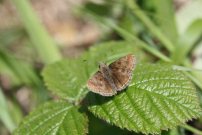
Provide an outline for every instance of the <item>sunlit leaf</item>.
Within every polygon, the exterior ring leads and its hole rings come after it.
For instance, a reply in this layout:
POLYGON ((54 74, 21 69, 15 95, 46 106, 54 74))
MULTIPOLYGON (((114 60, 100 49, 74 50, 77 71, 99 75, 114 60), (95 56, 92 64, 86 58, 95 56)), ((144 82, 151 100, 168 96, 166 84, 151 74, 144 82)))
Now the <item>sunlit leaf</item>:
POLYGON ((195 89, 193 85, 182 72, 173 69, 167 65, 153 65, 147 64, 141 65, 139 64, 134 72, 133 79, 129 87, 125 90, 112 97, 104 97, 97 94, 90 93, 86 98, 89 102, 89 110, 94 114, 100 118, 110 123, 123 128, 137 132, 147 133, 159 133, 163 130, 176 127, 176 126, 184 123, 187 121, 198 117, 201 111, 199 105, 198 100, 195 89))

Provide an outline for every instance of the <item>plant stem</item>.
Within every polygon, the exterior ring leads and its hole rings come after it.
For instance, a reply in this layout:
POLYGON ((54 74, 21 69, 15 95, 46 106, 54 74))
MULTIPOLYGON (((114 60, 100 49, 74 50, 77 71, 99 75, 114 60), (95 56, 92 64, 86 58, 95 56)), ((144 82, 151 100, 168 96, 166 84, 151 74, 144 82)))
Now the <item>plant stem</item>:
POLYGON ((32 8, 28 0, 12 0, 15 5, 17 10, 21 17, 22 21, 23 22, 28 33, 35 48, 39 54, 44 63, 48 64, 60 59, 61 57, 61 55, 57 47, 52 39, 48 34, 40 22, 32 8))
POLYGON ((185 60, 188 55, 191 51, 197 44, 199 45, 202 40, 202 35, 201 37, 202 33, 201 31, 202 27, 202 19, 200 19, 195 21, 187 28, 187 30, 182 34, 184 35, 181 35, 177 45, 175 49, 171 55, 172 60, 177 64, 181 64, 183 60, 185 60))
POLYGON ((0 89, 0 105, 1 109, 0 114, 0 119, 2 122, 6 127, 9 131, 10 132, 12 132, 16 127, 15 123, 14 123, 12 118, 9 112, 7 102, 6 104, 6 99, 3 93, 1 87, 0 89))
POLYGON ((171 62, 171 59, 170 59, 166 56, 163 54, 158 50, 148 45, 147 44, 136 37, 129 32, 113 23, 112 24, 109 20, 105 20, 105 22, 103 23, 105 23, 109 26, 116 30, 125 40, 130 41, 134 41, 134 43, 138 46, 139 46, 149 52, 155 56, 159 58, 163 61, 167 62, 171 62))
POLYGON ((168 51, 173 52, 174 48, 174 46, 169 39, 167 39, 165 35, 159 30, 157 26, 155 26, 155 25, 144 13, 136 4, 133 0, 127 0, 127 6, 132 9, 133 13, 134 14, 137 16, 148 29, 153 35, 157 37, 168 50, 168 51))
POLYGON ((180 126, 198 135, 202 135, 202 131, 201 131, 197 129, 192 127, 193 126, 185 125, 180 126))
POLYGON ((97 15, 92 12, 87 10, 88 15, 94 19, 99 23, 107 27, 109 27, 113 29, 121 36, 127 41, 132 42, 136 43, 134 44, 144 49, 151 54, 155 56, 165 62, 172 62, 172 60, 155 48, 151 46, 150 46, 146 43, 137 38, 137 37, 126 30, 119 26, 113 22, 108 18, 104 18, 97 15))

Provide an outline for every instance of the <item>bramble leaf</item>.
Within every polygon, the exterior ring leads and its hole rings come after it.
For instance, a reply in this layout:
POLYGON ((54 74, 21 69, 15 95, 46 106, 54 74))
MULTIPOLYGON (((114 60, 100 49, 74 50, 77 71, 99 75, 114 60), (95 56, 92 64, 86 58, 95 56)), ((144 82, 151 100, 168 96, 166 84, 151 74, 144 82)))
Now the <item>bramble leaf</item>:
MULTIPOLYGON (((146 133, 159 133, 163 130, 174 128, 178 125, 183 124, 187 121, 198 117, 201 111, 197 98, 195 89, 193 85, 181 71, 172 69, 172 67, 168 65, 162 64, 153 65, 147 64, 142 65, 137 63, 137 67, 134 71, 133 79, 129 87, 125 90, 112 97, 103 97, 91 92, 85 97, 89 102, 88 109, 95 115, 111 124, 113 124, 119 127, 128 129, 132 131, 146 133)), ((130 42, 108 42, 110 43, 101 44, 91 48, 79 58, 75 60, 64 60, 48 66, 43 73, 44 79, 49 89, 59 96, 67 99, 71 99, 78 102, 83 98, 88 91, 86 87, 86 82, 91 75, 98 70, 97 64, 101 61, 109 63, 124 55, 131 53, 138 57, 137 61, 144 61, 144 55, 130 42)))
POLYGON ((79 108, 71 105, 66 102, 50 102, 43 105, 26 117, 14 133, 14 135, 58 135, 69 134, 80 135, 84 135, 88 132, 87 119, 85 115, 78 110, 79 108))
POLYGON ((145 64, 143 65, 139 64, 135 70, 132 81, 128 88, 125 90, 112 97, 104 97, 97 94, 89 93, 86 98, 90 102, 88 107, 91 112, 100 118, 106 121, 119 127, 124 128, 137 132, 141 132, 146 134, 153 133, 159 133, 163 130, 167 130, 169 128, 173 128, 178 125, 183 124, 187 121, 198 117, 201 111, 196 94, 195 88, 193 85, 181 71, 173 70, 171 66, 165 65, 157 65, 145 64))
POLYGON ((64 60, 57 62, 46 67, 44 71, 43 70, 43 75, 45 82, 45 83, 50 90, 55 94, 63 98, 73 101, 84 91, 84 88, 86 83, 87 77, 86 72, 84 66, 84 62, 79 60, 64 60))

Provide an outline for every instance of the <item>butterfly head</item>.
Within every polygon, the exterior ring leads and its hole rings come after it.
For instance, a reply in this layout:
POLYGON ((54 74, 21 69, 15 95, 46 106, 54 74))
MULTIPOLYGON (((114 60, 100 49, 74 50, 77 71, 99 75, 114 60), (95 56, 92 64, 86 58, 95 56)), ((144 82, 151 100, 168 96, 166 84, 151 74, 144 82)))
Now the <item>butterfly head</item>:
POLYGON ((99 70, 103 73, 104 72, 108 72, 106 71, 108 68, 107 64, 103 62, 99 62, 99 70))
POLYGON ((100 69, 108 67, 106 63, 102 62, 99 62, 99 69, 102 70, 100 69))

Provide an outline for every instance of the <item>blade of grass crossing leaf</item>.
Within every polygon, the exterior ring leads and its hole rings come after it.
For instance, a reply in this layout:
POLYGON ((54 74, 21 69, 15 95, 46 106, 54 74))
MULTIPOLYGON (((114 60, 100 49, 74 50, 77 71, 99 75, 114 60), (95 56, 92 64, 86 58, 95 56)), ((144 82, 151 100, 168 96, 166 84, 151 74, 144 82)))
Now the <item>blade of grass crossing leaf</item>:
POLYGON ((29 35, 32 41, 35 48, 39 54, 44 63, 51 63, 61 58, 61 55, 57 47, 53 41, 49 36, 47 32, 46 32, 44 28, 41 24, 33 10, 29 2, 29 0, 12 0, 15 5, 17 10, 20 15, 22 20, 29 35))
POLYGON ((117 31, 125 40, 130 41, 136 41, 141 44, 135 44, 138 45, 143 48, 150 53, 155 56, 166 62, 171 62, 171 60, 159 51, 156 49, 147 45, 147 44, 135 37, 136 36, 132 34, 124 29, 120 27, 110 20, 111 19, 101 17, 88 10, 84 10, 87 15, 88 15, 97 21, 98 23, 107 27, 110 27, 117 31))
POLYGON ((107 25, 111 27, 117 31, 122 37, 128 41, 134 41, 134 44, 143 48, 147 51, 154 55, 155 56, 166 62, 171 62, 171 60, 166 56, 156 49, 148 45, 139 39, 137 38, 133 35, 127 31, 118 26, 109 20, 106 19, 105 21, 107 25))

